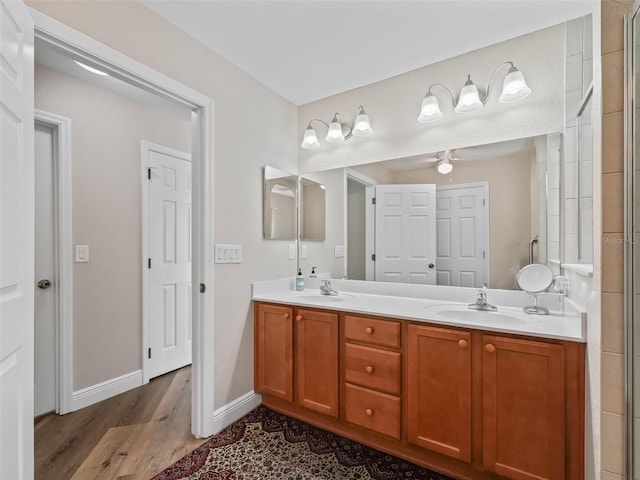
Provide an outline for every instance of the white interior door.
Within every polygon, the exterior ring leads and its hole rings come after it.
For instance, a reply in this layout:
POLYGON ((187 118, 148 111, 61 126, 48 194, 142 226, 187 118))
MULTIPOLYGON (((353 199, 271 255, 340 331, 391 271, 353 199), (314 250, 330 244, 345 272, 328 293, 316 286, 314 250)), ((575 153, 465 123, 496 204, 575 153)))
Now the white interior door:
POLYGON ((438 187, 436 196, 437 200, 437 275, 438 285, 470 287, 481 287, 486 283, 489 287, 489 265, 487 237, 488 221, 488 186, 483 184, 438 187))
POLYGON ((435 201, 436 189, 434 184, 423 184, 419 185, 376 185, 375 257, 375 281, 381 281, 436 285, 436 238, 435 201))
POLYGON ((54 204, 54 130, 46 125, 35 124, 35 163, 36 167, 35 184, 35 272, 36 288, 34 294, 35 305, 34 322, 35 345, 34 366, 35 377, 34 390, 34 416, 56 410, 55 306, 57 284, 55 268, 54 204))
POLYGON ((34 172, 33 136, 34 114, 33 81, 33 22, 23 2, 0 0, 0 268, 0 479, 33 479, 33 428, 34 342, 33 316, 34 312, 34 172))
POLYGON ((192 360, 191 342, 192 338, 191 233, 191 163, 189 155, 159 146, 153 146, 147 149, 148 182, 148 215, 149 223, 148 246, 149 256, 147 260, 148 278, 148 332, 149 344, 145 369, 145 378, 151 378, 190 364, 192 360))

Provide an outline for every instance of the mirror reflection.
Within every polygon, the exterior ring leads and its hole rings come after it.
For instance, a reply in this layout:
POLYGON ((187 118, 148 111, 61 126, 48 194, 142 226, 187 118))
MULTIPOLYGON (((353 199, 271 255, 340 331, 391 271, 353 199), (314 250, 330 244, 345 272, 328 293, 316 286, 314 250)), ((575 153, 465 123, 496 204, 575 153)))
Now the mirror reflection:
POLYGON ((269 166, 265 166, 263 172, 263 235, 265 239, 278 240, 294 240, 296 237, 296 205, 297 177, 274 167, 269 166))
POLYGON ((301 257, 302 273, 308 273, 305 267, 318 266, 318 271, 352 279, 476 287, 486 284, 492 288, 516 289, 515 276, 522 267, 530 263, 548 264, 549 255, 559 251, 559 235, 555 229, 548 236, 548 226, 551 214, 557 216, 558 199, 549 198, 560 193, 557 188, 550 190, 548 186, 559 185, 559 151, 560 133, 422 155, 318 173, 314 175, 339 176, 343 179, 325 190, 328 202, 334 197, 346 199, 342 208, 328 209, 326 226, 336 234, 326 237, 334 248, 325 248, 324 255, 301 257), (438 173, 443 160, 449 164, 449 174, 438 173), (346 256, 337 255, 344 248, 346 256))
POLYGON ((326 208, 325 193, 326 188, 324 184, 312 180, 308 178, 301 177, 300 182, 300 210, 301 214, 300 223, 300 236, 301 240, 312 241, 325 241, 326 208))

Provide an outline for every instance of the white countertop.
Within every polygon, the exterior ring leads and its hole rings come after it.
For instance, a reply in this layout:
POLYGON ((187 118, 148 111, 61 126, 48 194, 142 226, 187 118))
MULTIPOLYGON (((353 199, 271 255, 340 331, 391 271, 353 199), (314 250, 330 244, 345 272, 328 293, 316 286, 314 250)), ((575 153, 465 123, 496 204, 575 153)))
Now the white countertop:
POLYGON ((319 280, 307 278, 305 291, 295 291, 293 278, 253 283, 253 300, 308 307, 373 315, 459 327, 471 328, 498 332, 581 342, 586 342, 586 313, 577 309, 568 299, 552 295, 540 295, 540 304, 550 307, 550 315, 534 315, 523 313, 522 306, 534 304, 531 296, 519 291, 487 290, 488 303, 498 306, 498 312, 485 312, 468 309, 468 304, 474 302, 476 289, 453 287, 392 284, 346 280, 331 280, 333 287, 340 292, 337 296, 320 296, 319 280))

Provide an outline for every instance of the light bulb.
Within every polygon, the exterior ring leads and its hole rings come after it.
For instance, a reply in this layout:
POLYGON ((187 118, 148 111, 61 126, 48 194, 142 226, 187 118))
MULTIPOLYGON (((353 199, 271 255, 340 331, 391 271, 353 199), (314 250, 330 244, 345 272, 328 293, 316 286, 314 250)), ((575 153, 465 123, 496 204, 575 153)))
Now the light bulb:
POLYGON ((306 149, 314 149, 319 147, 319 142, 315 130, 309 125, 304 133, 303 140, 301 144, 301 148, 306 149))
POLYGON ((499 98, 499 102, 503 103, 507 103, 519 100, 525 98, 531 93, 531 89, 527 85, 523 75, 515 66, 512 66, 505 77, 503 84, 503 88, 501 96, 499 98))
POLYGON ((478 90, 471 80, 469 75, 468 79, 461 91, 458 102, 454 110, 459 113, 468 113, 482 108, 483 104, 480 99, 478 90))
POLYGON ((453 168, 452 164, 447 160, 442 160, 437 164, 437 169, 440 174, 447 174, 451 172, 453 168))
POLYGON ((326 141, 332 143, 340 143, 346 141, 342 129, 342 125, 338 118, 336 113, 333 119, 329 126, 327 134, 325 138, 326 141))
POLYGON ((370 123, 369 118, 361 105, 359 114, 356 117, 352 131, 353 136, 367 136, 373 133, 370 123))
POLYGON ((425 123, 438 120, 442 118, 443 114, 440 109, 439 104, 437 98, 433 94, 429 92, 423 99, 421 111, 417 121, 425 123))

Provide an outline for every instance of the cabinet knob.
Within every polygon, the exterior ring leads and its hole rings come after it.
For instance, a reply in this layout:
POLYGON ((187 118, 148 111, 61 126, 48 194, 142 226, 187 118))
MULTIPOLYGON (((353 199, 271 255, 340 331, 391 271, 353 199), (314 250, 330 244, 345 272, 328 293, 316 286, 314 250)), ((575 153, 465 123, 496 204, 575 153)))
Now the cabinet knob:
POLYGON ((289 313, 285 313, 284 316, 285 320, 286 319, 290 318, 290 314, 289 313))
POLYGON ((485 346, 485 350, 490 353, 494 353, 495 351, 496 350, 494 345, 492 344, 486 344, 485 346))
POLYGON ((298 321, 298 322, 302 320, 303 319, 302 315, 297 315, 296 317, 296 321, 298 321))
POLYGON ((373 332, 373 328, 371 327, 366 327, 365 332, 369 335, 371 335, 373 332))
POLYGON ((369 408, 365 409, 365 411, 366 415, 370 417, 373 416, 373 412, 374 413, 372 409, 369 408))
POLYGON ((368 374, 372 374, 374 371, 374 367, 370 365, 365 368, 367 369, 365 369, 368 374))
POLYGON ((458 341, 458 344, 461 348, 466 349, 468 346, 468 342, 466 340, 462 339, 458 341))

